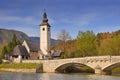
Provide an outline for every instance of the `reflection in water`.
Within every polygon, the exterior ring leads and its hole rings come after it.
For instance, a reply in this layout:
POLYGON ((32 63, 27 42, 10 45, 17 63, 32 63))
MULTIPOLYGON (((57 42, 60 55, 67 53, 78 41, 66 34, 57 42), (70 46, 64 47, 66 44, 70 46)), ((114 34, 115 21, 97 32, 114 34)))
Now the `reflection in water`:
POLYGON ((48 73, 34 74, 35 73, 31 74, 19 73, 9 73, 5 74, 7 73, 2 74, 1 72, 0 76, 0 80, 120 80, 120 76, 113 76, 101 75, 87 74, 80 74, 76 73, 72 74, 60 74, 52 73, 48 73))

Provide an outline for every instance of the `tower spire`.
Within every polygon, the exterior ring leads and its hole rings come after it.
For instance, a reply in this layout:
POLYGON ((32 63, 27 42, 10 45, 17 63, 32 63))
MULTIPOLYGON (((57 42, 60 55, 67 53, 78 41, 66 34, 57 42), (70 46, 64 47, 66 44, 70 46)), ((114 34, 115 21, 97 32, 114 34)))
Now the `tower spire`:
POLYGON ((44 8, 43 20, 42 19, 43 23, 47 22, 46 23, 48 22, 46 11, 44 8))
POLYGON ((50 27, 49 23, 48 22, 46 11, 44 8, 44 10, 42 22, 40 25, 48 25, 50 27))
POLYGON ((43 18, 47 18, 46 9, 44 9, 44 11, 43 18))

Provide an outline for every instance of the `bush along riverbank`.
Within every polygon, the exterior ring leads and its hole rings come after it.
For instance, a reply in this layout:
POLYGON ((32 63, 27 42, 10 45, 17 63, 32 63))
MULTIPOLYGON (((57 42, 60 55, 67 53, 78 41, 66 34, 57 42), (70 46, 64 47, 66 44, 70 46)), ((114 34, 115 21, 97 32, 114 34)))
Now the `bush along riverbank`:
POLYGON ((42 68, 42 64, 34 63, 13 63, 11 64, 0 64, 0 72, 20 72, 29 73, 33 73, 40 72, 38 73, 43 72, 42 68))

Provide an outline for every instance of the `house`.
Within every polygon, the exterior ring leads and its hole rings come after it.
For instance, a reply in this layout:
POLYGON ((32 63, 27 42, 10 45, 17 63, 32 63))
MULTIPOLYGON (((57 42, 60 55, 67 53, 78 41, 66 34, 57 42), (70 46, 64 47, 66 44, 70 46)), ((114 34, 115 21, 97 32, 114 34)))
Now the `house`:
POLYGON ((24 59, 28 59, 30 56, 27 51, 25 47, 21 45, 17 45, 13 50, 11 54, 10 55, 10 61, 13 62, 19 63, 24 59))
POLYGON ((29 41, 24 40, 22 44, 23 45, 17 45, 13 50, 10 56, 10 60, 13 62, 21 62, 21 60, 35 60, 40 59, 41 55, 42 56, 40 51, 39 48, 39 43, 35 42, 29 41))
POLYGON ((39 42, 28 41, 24 40, 22 44, 22 46, 24 46, 25 47, 27 51, 30 56, 29 59, 35 59, 33 60, 37 59, 41 59, 41 55, 42 55, 41 51, 39 47, 39 42))

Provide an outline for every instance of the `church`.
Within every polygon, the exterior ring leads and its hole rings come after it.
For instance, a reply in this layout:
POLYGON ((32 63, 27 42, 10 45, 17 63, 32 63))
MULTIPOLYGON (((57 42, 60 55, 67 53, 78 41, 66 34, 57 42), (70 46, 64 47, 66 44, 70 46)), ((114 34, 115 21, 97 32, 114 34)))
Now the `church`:
POLYGON ((13 50, 10 56, 10 61, 13 62, 18 62, 18 63, 22 61, 23 60, 33 60, 46 59, 50 59, 52 54, 53 56, 58 57, 59 57, 61 53, 61 52, 60 50, 55 52, 54 50, 50 50, 51 40, 51 27, 49 23, 48 22, 46 11, 44 11, 42 22, 40 25, 40 41, 38 42, 29 41, 25 40, 23 41, 22 45, 17 45, 13 50))

